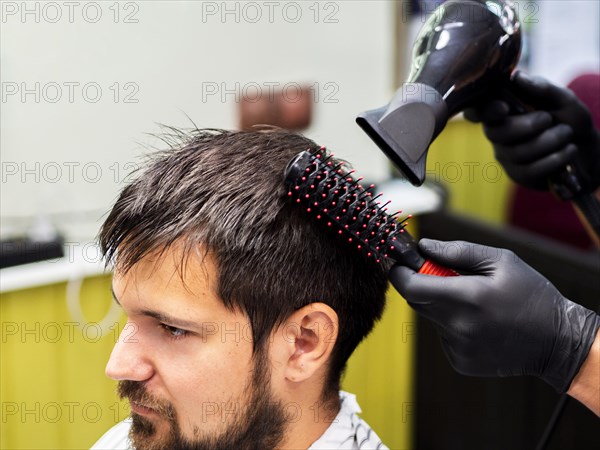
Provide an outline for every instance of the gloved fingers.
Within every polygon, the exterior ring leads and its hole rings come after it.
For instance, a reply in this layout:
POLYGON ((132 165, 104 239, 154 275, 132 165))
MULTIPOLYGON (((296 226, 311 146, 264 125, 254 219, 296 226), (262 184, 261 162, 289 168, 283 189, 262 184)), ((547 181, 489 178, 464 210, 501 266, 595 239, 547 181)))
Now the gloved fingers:
POLYGON ((459 277, 440 277, 436 276, 419 274, 406 266, 396 265, 391 268, 388 276, 390 281, 396 290, 400 293, 413 309, 424 316, 430 319, 436 315, 438 299, 444 297, 448 302, 455 292, 459 297, 463 289, 460 282, 455 282, 459 277))
POLYGON ((513 93, 520 99, 527 104, 537 109, 555 109, 563 107, 572 101, 574 94, 568 89, 555 85, 544 78, 536 76, 531 76, 521 71, 516 71, 512 78, 509 89, 513 93))
POLYGON ((486 246, 464 241, 442 241, 424 238, 419 241, 419 246, 424 256, 431 258, 434 261, 446 267, 461 271, 467 271, 476 274, 490 274, 493 270, 493 263, 497 262, 501 253, 507 251, 502 249, 486 246))
POLYGON ((507 168, 507 172, 512 179, 516 182, 530 187, 536 189, 545 190, 548 188, 547 183, 548 178, 559 171, 575 157, 577 153, 577 147, 573 144, 569 144, 560 150, 528 164, 520 165, 514 165, 507 168))
POLYGON ((563 124, 559 124, 540 133, 531 140, 512 145, 497 144, 494 148, 495 155, 497 160, 502 163, 505 167, 510 164, 528 164, 565 149, 571 141, 572 137, 572 130, 570 126, 563 124))
POLYGON ((510 110, 509 106, 506 102, 499 100, 493 100, 491 102, 475 106, 464 110, 464 116, 468 121, 476 123, 480 122, 487 123, 498 123, 505 119, 508 115, 510 110))
POLYGON ((497 123, 484 123, 484 132, 487 138, 494 144, 513 144, 531 140, 551 126, 553 121, 552 116, 547 111, 536 111, 528 113, 509 116, 504 121, 497 123))

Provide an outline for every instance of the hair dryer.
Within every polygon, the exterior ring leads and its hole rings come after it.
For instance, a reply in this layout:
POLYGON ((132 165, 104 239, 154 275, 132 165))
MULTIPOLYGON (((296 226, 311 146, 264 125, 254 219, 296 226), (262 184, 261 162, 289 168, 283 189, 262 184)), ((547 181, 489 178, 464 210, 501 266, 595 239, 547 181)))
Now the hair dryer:
POLYGON ((427 151, 431 143, 443 129, 449 118, 492 92, 496 97, 510 79, 511 74, 519 59, 521 46, 520 25, 513 4, 509 1, 495 0, 450 0, 440 5, 424 24, 414 45, 411 72, 408 79, 396 93, 389 104, 381 108, 364 112, 357 117, 356 121, 373 140, 407 177, 413 185, 420 185, 424 182, 427 151))

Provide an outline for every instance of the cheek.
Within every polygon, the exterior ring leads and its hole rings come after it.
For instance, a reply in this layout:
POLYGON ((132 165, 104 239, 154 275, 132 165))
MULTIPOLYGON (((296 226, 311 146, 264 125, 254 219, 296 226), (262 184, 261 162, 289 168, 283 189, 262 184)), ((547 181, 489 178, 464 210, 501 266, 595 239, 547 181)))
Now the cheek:
POLYGON ((244 389, 250 381, 253 367, 251 362, 252 350, 251 344, 243 341, 238 342, 234 339, 229 342, 218 339, 203 342, 198 338, 196 342, 190 342, 188 348, 179 353, 169 352, 168 364, 158 369, 171 401, 176 410, 181 424, 195 424, 203 428, 211 421, 210 415, 217 416, 222 404, 233 401, 239 403, 236 407, 242 407, 244 389))

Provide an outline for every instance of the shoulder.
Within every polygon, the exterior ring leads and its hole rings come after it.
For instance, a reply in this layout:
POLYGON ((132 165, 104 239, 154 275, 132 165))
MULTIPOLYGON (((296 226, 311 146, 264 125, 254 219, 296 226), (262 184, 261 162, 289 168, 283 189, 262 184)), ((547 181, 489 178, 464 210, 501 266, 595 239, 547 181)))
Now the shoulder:
POLYGON ((131 419, 129 418, 114 426, 103 435, 91 448, 91 450, 133 450, 133 447, 128 437, 131 426, 131 419))

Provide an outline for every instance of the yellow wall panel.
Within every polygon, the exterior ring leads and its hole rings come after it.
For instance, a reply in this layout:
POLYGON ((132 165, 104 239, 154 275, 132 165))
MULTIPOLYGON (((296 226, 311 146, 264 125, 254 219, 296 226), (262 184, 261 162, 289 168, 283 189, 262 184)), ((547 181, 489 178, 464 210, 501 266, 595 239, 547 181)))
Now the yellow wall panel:
POLYGON ((0 301, 2 327, 1 380, 2 414, 0 447, 4 449, 79 449, 91 446, 99 436, 118 420, 125 418, 127 411, 115 396, 115 383, 104 376, 104 367, 117 335, 125 323, 121 316, 108 327, 103 336, 98 324, 111 306, 110 277, 105 276, 86 279, 82 288, 81 308, 87 320, 82 323, 67 308, 65 283, 5 293, 0 301))
POLYGON ((457 119, 449 122, 442 133, 430 148, 427 160, 427 179, 442 182, 448 189, 450 194, 449 199, 449 207, 459 212, 490 221, 498 224, 505 223, 507 207, 512 183, 500 164, 495 160, 492 147, 483 133, 481 126, 461 119, 457 119))

